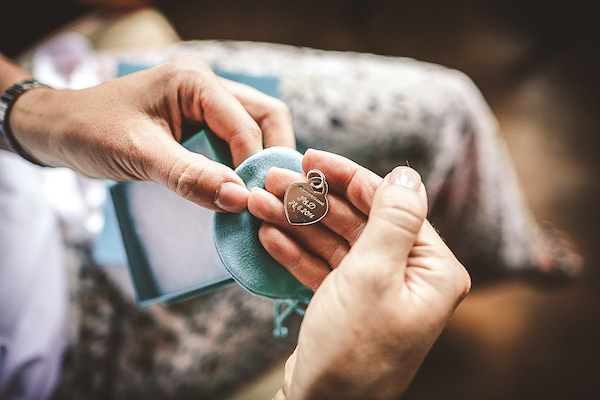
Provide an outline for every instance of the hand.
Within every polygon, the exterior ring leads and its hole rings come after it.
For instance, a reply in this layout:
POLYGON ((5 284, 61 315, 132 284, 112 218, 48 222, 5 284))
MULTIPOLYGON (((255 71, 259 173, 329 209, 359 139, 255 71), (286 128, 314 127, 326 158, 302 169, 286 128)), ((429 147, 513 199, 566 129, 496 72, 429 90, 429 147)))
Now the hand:
POLYGON ((65 166, 92 177, 119 180, 150 180, 160 183, 187 199, 212 210, 240 212, 246 208, 248 193, 242 180, 229 168, 183 148, 179 143, 182 139, 184 126, 191 124, 208 126, 214 133, 229 144, 235 166, 264 147, 277 146, 295 147, 295 143, 289 111, 283 103, 247 86, 217 78, 206 64, 194 57, 185 57, 170 63, 116 79, 89 89, 74 91, 39 88, 26 93, 15 103, 10 120, 14 135, 23 147, 41 161, 51 166, 65 166))
POLYGON ((254 188, 250 195, 248 206, 250 212, 264 222, 259 231, 259 238, 264 247, 277 261, 288 269, 300 282, 314 290, 316 290, 332 269, 337 267, 361 233, 366 223, 375 191, 381 182, 382 178, 345 158, 331 153, 313 150, 308 150, 303 159, 303 170, 317 168, 325 174, 330 189, 327 197, 329 204, 329 212, 319 223, 307 226, 291 226, 285 216, 282 200, 286 190, 293 182, 306 181, 306 176, 292 171, 276 168, 271 169, 265 180, 265 190, 254 188))
MULTIPOLYGON (((288 361, 283 387, 274 399, 392 399, 404 392, 429 349, 442 331, 454 310, 470 289, 470 279, 466 271, 425 218, 427 208, 425 190, 417 173, 407 167, 399 167, 382 180, 349 160, 323 152, 308 151, 304 160, 304 168, 319 168, 325 175, 332 191, 356 208, 369 215, 367 224, 357 238, 348 234, 350 249, 337 266, 327 262, 333 269, 320 284, 308 308, 302 324, 297 348, 288 361)), ((296 265, 296 269, 311 269, 310 265, 298 258, 301 247, 291 245, 292 237, 270 224, 262 235, 263 243, 284 252, 277 257, 287 265, 296 265), (273 244, 273 239, 284 240, 286 244, 273 244)), ((265 193, 252 191, 248 206, 256 209, 255 199, 265 193)), ((336 213, 330 219, 344 219, 344 213, 336 213)), ((332 226, 343 222, 325 222, 326 216, 322 223, 332 226)), ((322 239, 313 235, 313 242, 322 239)), ((312 253, 310 260, 319 259, 312 253)))

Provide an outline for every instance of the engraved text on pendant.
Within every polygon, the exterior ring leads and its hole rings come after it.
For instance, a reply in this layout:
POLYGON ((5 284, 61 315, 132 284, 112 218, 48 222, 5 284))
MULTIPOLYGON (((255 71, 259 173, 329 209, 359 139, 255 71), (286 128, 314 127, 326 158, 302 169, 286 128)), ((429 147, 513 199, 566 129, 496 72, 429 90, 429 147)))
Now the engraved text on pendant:
POLYGON ((285 192, 284 201, 286 217, 291 225, 307 225, 318 222, 325 216, 328 210, 328 204, 326 196, 326 192, 318 193, 313 190, 308 182, 296 182, 289 187, 285 192))

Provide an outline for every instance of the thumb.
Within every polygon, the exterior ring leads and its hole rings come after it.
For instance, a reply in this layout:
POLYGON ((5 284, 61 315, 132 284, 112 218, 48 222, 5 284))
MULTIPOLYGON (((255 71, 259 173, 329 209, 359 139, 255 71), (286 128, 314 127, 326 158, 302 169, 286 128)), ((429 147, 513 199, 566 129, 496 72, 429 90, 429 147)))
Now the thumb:
POLYGON ((382 268, 392 268, 396 274, 399 268, 405 268, 417 236, 420 231, 426 216, 427 210, 425 189, 421 182, 420 176, 413 168, 402 166, 396 168, 386 176, 375 193, 367 224, 363 232, 351 250, 359 257, 363 259, 363 265, 377 266, 379 274, 382 268))
POLYGON ((189 151, 173 141, 172 156, 159 158, 163 162, 154 169, 156 176, 151 178, 157 182, 162 184, 182 197, 201 206, 214 211, 224 211, 238 213, 244 211, 247 206, 249 192, 241 178, 230 168, 222 164, 213 161, 202 155, 189 151))

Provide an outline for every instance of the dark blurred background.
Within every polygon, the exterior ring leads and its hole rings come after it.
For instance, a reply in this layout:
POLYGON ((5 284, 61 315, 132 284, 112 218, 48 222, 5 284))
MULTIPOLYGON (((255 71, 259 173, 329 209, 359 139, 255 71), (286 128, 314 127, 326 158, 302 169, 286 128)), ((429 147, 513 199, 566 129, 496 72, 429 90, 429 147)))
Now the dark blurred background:
POLYGON ((216 1, 165 1, 163 9, 183 39, 230 39, 275 42, 333 50, 343 50, 411 57, 456 68, 468 74, 480 88, 499 120, 531 208, 540 221, 550 221, 565 231, 585 259, 585 272, 576 282, 561 288, 548 289, 517 282, 503 282, 484 287, 476 287, 460 307, 449 327, 431 352, 404 399, 600 399, 600 274, 598 266, 600 259, 600 210, 600 158, 596 155, 600 150, 600 35, 596 16, 589 1, 552 2, 536 0, 411 0, 405 1, 367 0, 306 0, 301 2, 224 0, 216 1))
MULTIPOLYGON (((497 116, 531 209, 540 221, 550 221, 565 232, 585 259, 584 275, 569 285, 550 289, 528 283, 507 281, 473 288, 420 370, 404 399, 600 399, 600 247, 596 242, 600 237, 600 183, 598 179, 600 142, 600 36, 595 12, 589 1, 550 2, 535 0, 419 0, 397 1, 375 0, 309 0, 294 2, 267 0, 247 1, 157 0, 158 5, 183 39, 230 39, 274 42, 333 50, 354 51, 411 57, 460 69, 476 82, 497 116)), ((4 2, 0 23, 0 51, 13 55, 53 28, 89 10, 88 6, 73 7, 72 1, 39 2, 42 18, 26 13, 29 2, 4 2)))

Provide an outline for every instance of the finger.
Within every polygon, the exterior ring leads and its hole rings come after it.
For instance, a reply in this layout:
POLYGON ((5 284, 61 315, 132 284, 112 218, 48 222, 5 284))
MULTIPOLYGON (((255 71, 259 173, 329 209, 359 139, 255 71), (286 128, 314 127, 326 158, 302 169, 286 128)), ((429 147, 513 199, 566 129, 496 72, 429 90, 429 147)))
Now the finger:
POLYGON ((257 122, 262 131, 264 147, 281 146, 295 148, 296 144, 292 125, 291 114, 288 106, 282 101, 266 94, 249 86, 236 82, 221 78, 221 82, 225 88, 231 92, 240 102, 253 119, 257 122))
POLYGON ((356 163, 342 156, 320 150, 309 149, 305 154, 303 160, 303 168, 306 172, 311 169, 318 169, 324 173, 326 177, 331 191, 338 193, 347 199, 350 203, 364 214, 368 216, 374 194, 382 179, 381 177, 356 163))
POLYGON ((426 212, 426 207, 421 196, 418 191, 422 185, 418 173, 407 167, 398 167, 387 175, 375 194, 368 222, 361 236, 357 241, 352 251, 355 263, 358 259, 358 267, 368 261, 367 265, 376 265, 378 271, 370 271, 380 275, 383 269, 390 269, 382 275, 394 273, 404 273, 408 257, 425 220, 426 212))
MULTIPOLYGON (((352 245, 361 233, 367 221, 367 216, 361 212, 342 197, 334 193, 330 192, 327 196, 329 207, 329 211, 320 222, 331 230, 345 239, 352 245)), ((282 200, 288 187, 295 182, 306 181, 306 176, 290 170, 273 167, 269 172, 265 180, 265 189, 282 200)))
POLYGON ((243 181, 233 170, 222 164, 214 162, 199 154, 188 151, 173 140, 158 140, 154 148, 149 148, 140 164, 147 169, 150 169, 149 178, 154 181, 162 184, 184 198, 208 209, 216 211, 241 212, 246 208, 249 193, 243 181))
POLYGON ((430 279, 438 278, 438 282, 432 282, 440 292, 445 290, 449 297, 454 300, 454 305, 451 310, 453 310, 468 293, 471 287, 471 281, 469 273, 459 261, 440 236, 435 228, 426 220, 423 225, 410 256, 409 265, 413 264, 417 264, 422 268, 429 268, 433 273, 429 275, 430 279), (438 260, 441 262, 435 262, 432 260, 438 260))
POLYGON ((276 227, 265 222, 259 229, 259 240, 267 252, 278 262, 282 265, 300 282, 314 291, 319 287, 322 282, 331 271, 330 267, 326 262, 303 249, 298 243, 276 227))
POLYGON ((320 257, 328 263, 331 268, 337 267, 349 250, 348 242, 321 224, 315 224, 307 226, 296 226, 290 225, 286 218, 281 200, 265 190, 258 188, 253 188, 248 199, 248 209, 254 216, 275 226, 282 230, 299 242, 299 244, 309 252, 320 257))
MULTIPOLYGON (((219 137, 228 143, 231 151, 234 166, 238 165, 248 157, 262 150, 262 133, 258 125, 235 96, 224 87, 208 65, 195 57, 189 56, 177 60, 162 67, 170 73, 164 75, 169 79, 168 83, 177 85, 177 96, 171 100, 171 107, 179 108, 183 117, 199 123, 206 123, 211 130, 219 137)), ((173 110, 170 114, 177 116, 177 110, 173 110)), ((173 123, 177 125, 182 122, 174 119, 173 123)))
POLYGON ((202 107, 204 111, 204 118, 209 128, 219 137, 228 143, 231 151, 234 166, 238 166, 243 161, 247 158, 263 149, 263 141, 262 132, 256 121, 250 116, 246 110, 238 100, 220 84, 217 84, 204 89, 203 94, 202 107))
POLYGON ((426 189, 424 184, 422 184, 420 176, 417 171, 407 166, 397 166, 391 173, 386 176, 387 182, 407 187, 416 191, 425 207, 426 215, 428 210, 428 199, 426 189))

